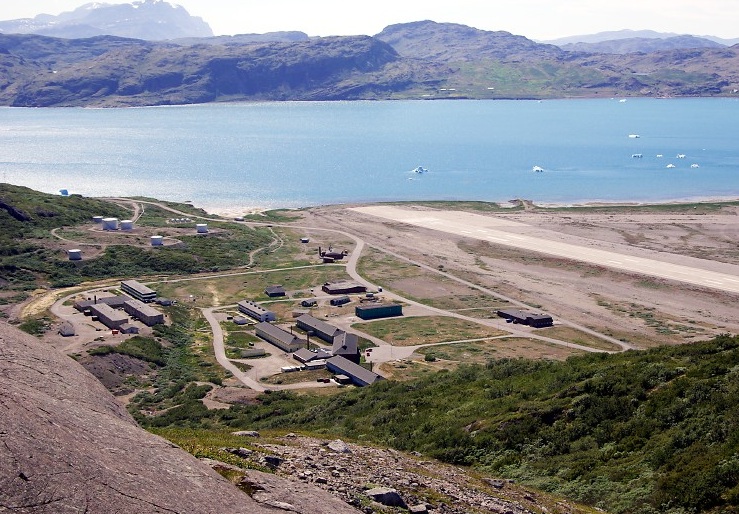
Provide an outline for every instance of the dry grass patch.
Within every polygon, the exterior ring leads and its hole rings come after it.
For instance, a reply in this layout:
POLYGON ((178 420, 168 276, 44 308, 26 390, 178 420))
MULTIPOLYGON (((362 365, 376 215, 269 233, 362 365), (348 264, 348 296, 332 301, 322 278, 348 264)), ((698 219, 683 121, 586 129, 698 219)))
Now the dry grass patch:
POLYGON ((500 336, 507 333, 497 329, 450 317, 434 316, 408 317, 388 319, 352 325, 356 329, 383 340, 395 346, 411 346, 500 336))
POLYGON ((621 347, 585 332, 566 326, 556 326, 539 329, 537 332, 541 335, 580 345, 602 350, 611 351, 620 351, 621 347))

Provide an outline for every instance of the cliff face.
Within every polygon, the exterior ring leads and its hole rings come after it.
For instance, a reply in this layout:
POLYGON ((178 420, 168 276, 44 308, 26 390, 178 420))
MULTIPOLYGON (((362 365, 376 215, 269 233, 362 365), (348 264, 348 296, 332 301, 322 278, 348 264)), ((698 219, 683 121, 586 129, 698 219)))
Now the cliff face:
MULTIPOLYGON (((0 512, 60 514, 70 512, 142 513, 165 512, 198 513, 275 513, 273 508, 258 503, 221 477, 208 466, 169 442, 141 429, 100 383, 73 360, 9 325, 0 322, 0 512)), ((321 493, 304 493, 306 504, 337 506, 321 500, 321 493)), ((344 507, 330 512, 354 512, 344 503, 344 507)), ((310 512, 324 512, 314 508, 310 512)))

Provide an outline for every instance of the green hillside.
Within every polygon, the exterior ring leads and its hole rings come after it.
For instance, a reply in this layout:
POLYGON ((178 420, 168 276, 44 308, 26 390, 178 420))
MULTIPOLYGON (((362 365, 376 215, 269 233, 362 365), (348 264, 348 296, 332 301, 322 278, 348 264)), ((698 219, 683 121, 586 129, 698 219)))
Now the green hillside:
MULTIPOLYGON (((219 426, 305 430, 421 452, 451 463, 467 465, 613 512, 739 512, 739 338, 726 335, 709 342, 608 355, 589 355, 558 362, 515 360, 492 361, 486 366, 469 366, 410 382, 385 381, 368 388, 351 390, 331 398, 315 398, 275 392, 263 396, 260 406, 234 406, 229 411, 181 410, 183 417, 169 416, 166 422, 173 426, 219 426)), ((158 427, 166 420, 157 418, 158 427)))

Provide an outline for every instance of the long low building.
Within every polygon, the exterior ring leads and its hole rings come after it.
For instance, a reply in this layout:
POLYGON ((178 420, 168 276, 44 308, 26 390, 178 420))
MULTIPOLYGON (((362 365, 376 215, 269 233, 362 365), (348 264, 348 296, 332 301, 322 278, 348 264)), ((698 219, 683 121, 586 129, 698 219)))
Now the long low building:
POLYGON ((334 339, 341 331, 340 329, 326 322, 316 318, 308 314, 303 314, 296 319, 296 326, 301 329, 307 332, 311 332, 318 337, 328 343, 332 344, 334 339))
POLYGON ((293 352, 305 347, 306 342, 294 335, 278 327, 267 322, 259 322, 254 329, 257 336, 274 345, 286 352, 293 352))
POLYGON ((129 296, 119 295, 114 296, 98 297, 96 296, 92 299, 82 300, 75 302, 74 307, 77 311, 83 312, 95 304, 106 304, 113 308, 122 308, 126 301, 130 300, 129 296))
POLYGON ((550 315, 532 313, 527 311, 512 309, 502 309, 497 311, 497 315, 511 321, 511 322, 521 324, 527 325, 538 328, 552 326, 553 324, 553 319, 550 315))
POLYGON ((337 375, 344 375, 350 378, 351 382, 358 386, 363 386, 370 385, 384 378, 383 377, 341 356, 334 356, 326 361, 326 366, 328 370, 337 375))
POLYGON ((402 316, 402 304, 388 303, 390 304, 383 304, 361 305, 355 307, 355 315, 361 319, 366 320, 376 319, 397 316, 402 316))
POLYGON ((108 305, 103 303, 90 305, 89 309, 92 315, 97 317, 99 321, 103 323, 107 327, 111 329, 120 330, 121 326, 128 322, 128 315, 122 311, 114 309, 108 305))
POLYGON ((340 294, 361 293, 366 292, 366 286, 355 282, 344 281, 346 282, 325 283, 322 287, 322 290, 328 294, 340 294))
POLYGON ((261 322, 276 321, 276 314, 273 312, 252 301, 244 300, 238 303, 238 307, 239 311, 261 322))
POLYGON ((136 318, 148 326, 152 326, 158 324, 164 324, 164 314, 147 304, 138 300, 133 299, 125 302, 123 306, 125 312, 131 316, 136 318))
POLYGON ((135 299, 147 303, 155 300, 157 295, 155 291, 135 280, 121 281, 121 290, 135 299))

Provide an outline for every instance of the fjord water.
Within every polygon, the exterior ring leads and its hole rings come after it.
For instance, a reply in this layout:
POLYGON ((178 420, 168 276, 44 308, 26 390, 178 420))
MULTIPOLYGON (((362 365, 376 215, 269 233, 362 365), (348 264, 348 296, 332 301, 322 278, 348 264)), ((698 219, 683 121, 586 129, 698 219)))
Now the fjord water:
POLYGON ((518 197, 539 203, 648 202, 739 197, 739 101, 732 99, 601 99, 530 101, 422 101, 249 103, 118 109, 44 109, 0 108, 0 179, 54 194, 62 189, 88 196, 146 196, 175 201, 193 201, 196 205, 213 210, 312 206, 321 204, 413 200, 479 200, 504 202, 518 197), (418 165, 430 170, 426 174, 412 173, 418 165), (539 174, 531 170, 535 165, 545 170, 539 174))

